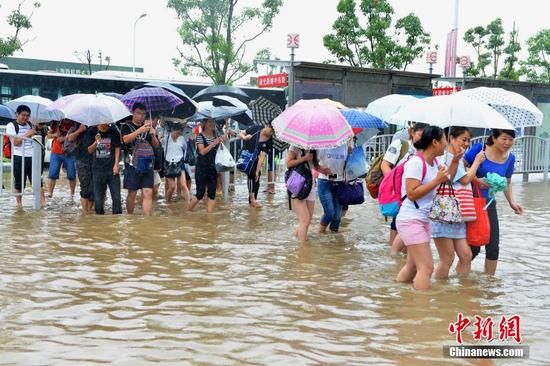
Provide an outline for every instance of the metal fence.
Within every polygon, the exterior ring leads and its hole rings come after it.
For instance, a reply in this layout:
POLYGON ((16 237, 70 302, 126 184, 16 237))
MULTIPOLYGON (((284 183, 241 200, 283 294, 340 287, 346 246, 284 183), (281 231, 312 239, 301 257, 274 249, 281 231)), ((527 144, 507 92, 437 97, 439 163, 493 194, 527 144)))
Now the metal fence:
MULTIPOLYGON (((528 179, 528 174, 533 173, 543 173, 546 181, 550 170, 550 139, 545 139, 535 136, 523 136, 515 139, 511 152, 516 156, 514 174, 524 174, 525 179, 528 179)), ((365 145, 367 162, 369 163, 377 157, 385 153, 391 142, 393 135, 379 135, 371 138, 365 145)), ((477 143, 483 143, 488 136, 482 136, 471 139, 471 146, 477 143)))
POLYGON ((33 207, 38 210, 41 205, 41 183, 42 161, 42 144, 31 138, 21 137, 23 146, 27 142, 31 142, 33 150, 32 157, 32 190, 29 192, 24 189, 25 183, 25 159, 29 157, 25 155, 25 148, 22 149, 21 164, 21 171, 15 171, 14 158, 15 160, 13 138, 18 136, 5 134, 5 128, 0 131, 0 197, 33 196, 33 207), (12 139, 11 148, 11 157, 9 162, 4 162, 4 135, 12 139), (15 174, 20 174, 22 183, 21 192, 16 192, 14 182, 15 174), (9 189, 6 189, 4 183, 4 172, 9 171, 8 177, 9 181, 9 189))

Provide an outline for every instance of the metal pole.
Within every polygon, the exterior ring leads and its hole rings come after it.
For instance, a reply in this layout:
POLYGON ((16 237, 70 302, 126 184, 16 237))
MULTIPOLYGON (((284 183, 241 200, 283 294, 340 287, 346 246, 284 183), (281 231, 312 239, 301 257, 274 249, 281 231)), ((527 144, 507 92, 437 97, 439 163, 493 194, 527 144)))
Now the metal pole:
POLYGON ((290 60, 289 85, 289 106, 293 105, 295 96, 294 95, 295 90, 294 89, 295 82, 294 71, 294 65, 295 49, 291 48, 290 60))
POLYGON ((34 209, 39 209, 41 206, 41 180, 42 152, 42 148, 41 144, 33 140, 32 170, 32 181, 33 199, 33 203, 34 209))
POLYGON ((135 73, 135 59, 136 41, 136 27, 139 20, 143 18, 148 14, 144 13, 137 18, 134 24, 133 31, 133 61, 132 72, 135 73))
POLYGON ((544 154, 544 181, 547 181, 550 168, 550 139, 545 139, 544 142, 544 150, 543 148, 544 154))

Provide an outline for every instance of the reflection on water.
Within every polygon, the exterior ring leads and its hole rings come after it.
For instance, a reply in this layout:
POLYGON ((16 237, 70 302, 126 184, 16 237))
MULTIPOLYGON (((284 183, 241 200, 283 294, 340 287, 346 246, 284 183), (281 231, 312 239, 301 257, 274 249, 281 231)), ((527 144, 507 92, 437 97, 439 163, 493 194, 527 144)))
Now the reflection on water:
MULTIPOLYGON (((281 193, 267 200, 262 210, 248 210, 245 187, 239 187, 230 204, 221 204, 217 214, 186 213, 179 203, 168 205, 158 202, 155 217, 126 216, 80 217, 77 204, 64 197, 50 203, 44 212, 16 211, 9 200, 1 198, 0 223, 2 246, 0 253, 0 364, 99 364, 111 362, 124 365, 169 364, 263 364, 295 365, 318 364, 434 365, 445 364, 518 364, 518 361, 442 360, 442 345, 454 345, 454 337, 446 330, 459 312, 482 317, 521 314, 523 343, 531 347, 531 358, 521 364, 544 364, 549 358, 550 333, 549 261, 550 185, 541 183, 516 184, 516 194, 527 210, 524 217, 517 217, 500 201, 502 226, 501 259, 497 277, 491 279, 480 273, 484 262, 478 258, 474 263, 475 273, 467 280, 436 281, 431 291, 419 292, 393 281, 404 259, 388 257, 387 226, 377 212, 373 201, 350 210, 340 234, 326 235, 312 234, 310 243, 298 244, 292 239, 293 215, 288 211, 286 197, 281 193)), ((67 187, 60 186, 58 197, 63 197, 67 187)), ((315 220, 320 218, 317 204, 315 220)))

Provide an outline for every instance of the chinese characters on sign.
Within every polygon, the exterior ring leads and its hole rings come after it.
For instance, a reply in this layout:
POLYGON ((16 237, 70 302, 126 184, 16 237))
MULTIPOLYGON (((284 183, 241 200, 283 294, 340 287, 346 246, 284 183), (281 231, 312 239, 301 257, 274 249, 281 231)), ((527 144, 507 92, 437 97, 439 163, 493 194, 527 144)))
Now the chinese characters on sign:
MULTIPOLYGON (((467 317, 464 317, 463 313, 458 313, 456 322, 450 324, 448 329, 451 334, 455 334, 457 344, 463 344, 462 332, 471 324, 474 326, 473 337, 474 341, 480 341, 483 339, 489 342, 493 340, 493 329, 494 323, 492 317, 483 318, 477 315, 474 316, 475 320, 472 324, 471 320, 467 317)), ((521 318, 517 314, 509 317, 501 316, 498 326, 499 336, 499 341, 506 341, 512 338, 517 344, 522 342, 520 327, 520 322, 521 318)))
POLYGON ((284 87, 288 86, 288 74, 284 73, 280 74, 277 74, 261 76, 258 76, 257 81, 257 85, 259 88, 280 87, 284 87))
POLYGON ((433 96, 444 95, 450 95, 461 90, 461 87, 457 86, 455 87, 447 87, 433 88, 432 90, 432 94, 433 96))

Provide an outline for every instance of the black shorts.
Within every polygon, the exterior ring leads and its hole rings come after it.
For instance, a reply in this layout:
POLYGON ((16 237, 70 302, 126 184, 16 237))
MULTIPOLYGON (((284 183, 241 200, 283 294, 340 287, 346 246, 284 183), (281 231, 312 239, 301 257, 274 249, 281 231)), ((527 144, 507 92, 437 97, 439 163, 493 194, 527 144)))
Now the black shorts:
POLYGON ((23 157, 15 155, 13 157, 13 163, 14 185, 15 189, 22 191, 21 187, 25 188, 27 179, 32 185, 32 157, 25 156, 23 164, 23 157), (23 183, 22 180, 22 170, 24 170, 23 175, 23 183))
MULTIPOLYGON (((499 254, 499 225, 498 214, 495 200, 488 206, 487 211, 488 215, 490 224, 490 240, 489 244, 484 246, 485 249, 486 259, 491 260, 498 260, 499 254)), ((477 246, 470 246, 472 251, 472 259, 476 257, 480 253, 481 247, 477 246)))
POLYGON ((135 168, 127 163, 125 163, 124 182, 124 188, 128 190, 135 191, 145 188, 153 188, 154 184, 154 170, 143 172, 137 172, 135 168))

